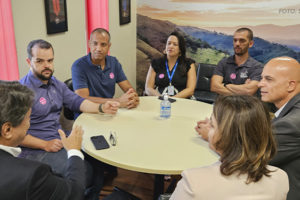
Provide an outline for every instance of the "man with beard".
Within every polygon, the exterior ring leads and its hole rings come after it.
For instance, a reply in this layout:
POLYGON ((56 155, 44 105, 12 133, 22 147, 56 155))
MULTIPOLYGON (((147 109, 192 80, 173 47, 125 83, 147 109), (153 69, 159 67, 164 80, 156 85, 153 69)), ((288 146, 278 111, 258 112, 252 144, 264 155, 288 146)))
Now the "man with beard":
POLYGON ((263 67, 261 63, 249 56, 248 49, 252 47, 254 43, 253 38, 253 32, 248 28, 240 28, 235 31, 233 38, 234 55, 223 59, 219 62, 215 70, 211 80, 211 91, 224 95, 238 94, 245 95, 254 95, 258 89, 258 85, 263 67))
MULTIPOLYGON (((59 119, 62 108, 64 106, 75 112, 104 113, 102 112, 113 114, 117 112, 119 106, 119 102, 112 102, 108 101, 103 104, 98 104, 80 97, 71 91, 63 82, 59 81, 53 76, 54 68, 53 62, 54 60, 54 51, 52 45, 46 41, 42 40, 33 40, 28 44, 27 51, 28 55, 27 62, 30 68, 29 73, 19 81, 24 85, 32 89, 35 93, 35 97, 32 108, 30 127, 26 136, 21 144, 22 150, 21 157, 42 162, 51 166, 53 171, 60 174, 65 174, 67 167, 67 154, 60 139, 58 131, 61 127, 59 123, 59 119)), ((86 155, 86 187, 89 187, 88 197, 85 199, 98 199, 100 190, 102 186, 103 176, 103 171, 101 163, 86 155)))

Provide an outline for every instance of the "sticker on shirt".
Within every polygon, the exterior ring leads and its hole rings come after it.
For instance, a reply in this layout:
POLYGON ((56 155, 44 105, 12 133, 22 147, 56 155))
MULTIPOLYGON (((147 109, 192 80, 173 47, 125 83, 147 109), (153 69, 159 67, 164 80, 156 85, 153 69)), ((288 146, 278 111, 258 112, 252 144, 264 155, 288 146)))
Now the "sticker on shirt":
POLYGON ((47 102, 47 100, 43 97, 42 96, 39 100, 40 104, 45 105, 47 102))
POLYGON ((109 75, 110 79, 114 79, 115 76, 113 72, 112 71, 109 75))
POLYGON ((241 72, 240 77, 241 78, 248 78, 248 74, 247 76, 248 72, 249 71, 244 71, 246 72, 241 72))
POLYGON ((165 75, 163 74, 159 74, 159 78, 162 79, 163 79, 165 75))
POLYGON ((232 80, 236 79, 236 75, 237 74, 233 73, 231 75, 230 73, 230 77, 232 80))

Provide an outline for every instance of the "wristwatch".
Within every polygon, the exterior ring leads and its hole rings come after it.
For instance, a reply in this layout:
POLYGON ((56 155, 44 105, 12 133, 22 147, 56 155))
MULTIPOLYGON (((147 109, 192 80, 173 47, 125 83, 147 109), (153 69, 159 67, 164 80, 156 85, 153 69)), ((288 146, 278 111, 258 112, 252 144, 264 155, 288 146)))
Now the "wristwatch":
POLYGON ((102 108, 102 105, 104 104, 99 104, 99 105, 98 109, 100 113, 104 113, 104 112, 102 108))

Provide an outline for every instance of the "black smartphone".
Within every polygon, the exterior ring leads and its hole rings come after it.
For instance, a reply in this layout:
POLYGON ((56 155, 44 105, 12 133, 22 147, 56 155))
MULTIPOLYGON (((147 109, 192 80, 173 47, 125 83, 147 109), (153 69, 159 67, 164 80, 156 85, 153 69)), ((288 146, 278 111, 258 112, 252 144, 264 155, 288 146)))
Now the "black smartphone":
POLYGON ((106 149, 109 148, 109 145, 106 140, 104 136, 103 135, 100 135, 96 136, 92 136, 91 139, 92 143, 93 143, 96 150, 106 149))
MULTIPOLYGON (((176 99, 171 98, 169 97, 168 99, 170 103, 176 102, 176 99)), ((163 96, 159 96, 158 98, 159 100, 163 100, 163 96)))

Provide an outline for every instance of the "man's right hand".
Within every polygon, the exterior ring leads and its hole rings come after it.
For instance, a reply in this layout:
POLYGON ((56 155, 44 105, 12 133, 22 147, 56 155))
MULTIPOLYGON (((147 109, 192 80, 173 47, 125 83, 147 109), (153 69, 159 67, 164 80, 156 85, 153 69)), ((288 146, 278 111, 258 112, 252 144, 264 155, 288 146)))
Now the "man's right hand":
POLYGON ((57 139, 52 139, 54 140, 45 141, 46 145, 45 144, 44 150, 48 152, 57 152, 63 148, 63 145, 61 140, 57 139))
POLYGON ((118 110, 120 106, 120 103, 115 101, 108 101, 103 104, 102 105, 102 109, 104 113, 112 114, 116 114, 116 113, 118 110))
POLYGON ((59 129, 58 131, 61 138, 61 143, 62 141, 63 146, 66 150, 67 151, 72 149, 81 150, 82 143, 82 139, 83 133, 84 132, 81 126, 75 126, 72 131, 70 135, 67 138, 63 130, 59 129))

